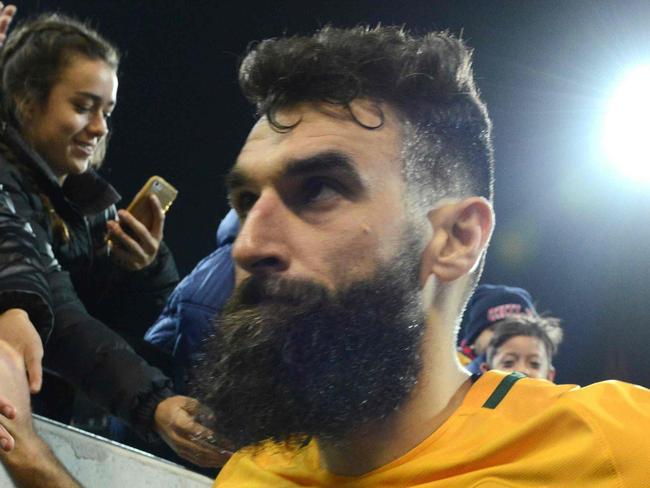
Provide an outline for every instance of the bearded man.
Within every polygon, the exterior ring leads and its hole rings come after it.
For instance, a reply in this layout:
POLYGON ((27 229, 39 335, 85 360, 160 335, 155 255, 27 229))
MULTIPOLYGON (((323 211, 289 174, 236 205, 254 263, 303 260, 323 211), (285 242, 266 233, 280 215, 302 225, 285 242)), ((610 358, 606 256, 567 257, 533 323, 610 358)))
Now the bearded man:
POLYGON ((240 85, 260 115, 228 176, 229 199, 243 222, 232 252, 243 277, 219 321, 196 379, 196 395, 208 408, 198 419, 217 433, 214 443, 239 449, 215 481, 217 487, 322 486, 370 487, 427 486, 638 486, 647 481, 648 436, 640 434, 650 428, 650 392, 639 387, 612 382, 583 389, 493 371, 474 379, 460 366, 455 354, 456 334, 462 311, 478 280, 493 227, 493 156, 489 117, 473 81, 470 52, 461 40, 441 31, 418 37, 391 27, 341 29, 326 28, 312 36, 267 40, 255 46, 241 64, 240 85))

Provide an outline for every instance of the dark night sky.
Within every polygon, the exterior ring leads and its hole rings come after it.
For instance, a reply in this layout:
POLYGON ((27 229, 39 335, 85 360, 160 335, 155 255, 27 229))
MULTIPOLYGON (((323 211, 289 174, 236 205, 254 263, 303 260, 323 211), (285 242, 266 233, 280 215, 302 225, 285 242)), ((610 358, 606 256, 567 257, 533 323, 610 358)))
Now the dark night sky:
POLYGON ((166 239, 176 254, 181 272, 186 272, 213 248, 217 222, 227 212, 222 177, 233 160, 254 118, 238 90, 235 76, 238 58, 251 41, 284 34, 307 33, 327 23, 343 27, 360 23, 404 24, 415 31, 446 29, 461 34, 474 47, 476 76, 493 118, 497 165, 496 202, 497 226, 483 281, 524 286, 536 299, 540 308, 564 319, 566 338, 557 361, 558 381, 583 383, 614 376, 650 386, 650 315, 648 295, 650 288, 650 189, 621 183, 604 169, 598 141, 599 126, 608 93, 624 69, 638 62, 650 62, 650 1, 511 0, 453 1, 394 0, 237 2, 144 0, 34 0, 19 3, 19 17, 52 9, 87 18, 126 53, 121 68, 119 103, 113 119, 115 130, 105 172, 128 201, 150 174, 160 174, 175 184, 181 193, 167 220, 166 239))

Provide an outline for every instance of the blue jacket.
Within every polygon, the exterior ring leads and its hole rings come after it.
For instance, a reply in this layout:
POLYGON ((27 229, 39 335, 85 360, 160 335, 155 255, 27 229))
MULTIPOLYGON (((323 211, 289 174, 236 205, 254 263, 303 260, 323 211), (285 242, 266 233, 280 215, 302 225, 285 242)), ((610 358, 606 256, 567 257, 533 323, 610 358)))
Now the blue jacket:
POLYGON ((173 358, 173 373, 176 392, 186 393, 188 379, 192 364, 199 358, 201 345, 204 339, 211 335, 214 319, 230 296, 234 287, 234 265, 231 255, 231 249, 239 228, 239 219, 232 209, 221 222, 217 232, 217 249, 198 263, 191 273, 184 278, 171 294, 163 311, 155 323, 145 334, 145 340, 170 353, 173 358))

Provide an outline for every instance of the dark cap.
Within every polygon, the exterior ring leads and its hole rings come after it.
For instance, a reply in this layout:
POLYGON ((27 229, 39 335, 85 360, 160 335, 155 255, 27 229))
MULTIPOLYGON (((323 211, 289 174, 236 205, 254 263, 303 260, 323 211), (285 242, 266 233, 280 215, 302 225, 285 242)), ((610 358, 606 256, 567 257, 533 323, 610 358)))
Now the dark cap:
POLYGON ((468 346, 472 345, 482 331, 494 323, 508 316, 518 314, 537 314, 532 302, 532 298, 529 292, 521 288, 502 285, 492 285, 486 284, 478 286, 468 304, 467 309, 468 319, 462 344, 468 346))

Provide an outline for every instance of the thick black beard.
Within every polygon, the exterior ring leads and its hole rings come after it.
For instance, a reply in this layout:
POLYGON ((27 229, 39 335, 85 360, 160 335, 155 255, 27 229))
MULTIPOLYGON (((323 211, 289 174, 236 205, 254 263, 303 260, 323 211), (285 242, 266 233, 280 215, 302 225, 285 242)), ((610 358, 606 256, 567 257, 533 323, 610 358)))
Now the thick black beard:
POLYGON ((206 344, 202 361, 196 369, 193 393, 206 408, 196 419, 214 431, 217 439, 227 439, 230 448, 258 445, 266 440, 304 446, 312 436, 334 443, 366 423, 384 419, 401 406, 415 386, 421 367, 420 348, 424 319, 419 282, 419 253, 414 239, 389 265, 379 266, 373 278, 353 283, 335 294, 314 282, 284 279, 269 275, 253 276, 241 283, 216 323, 216 333, 206 344))

